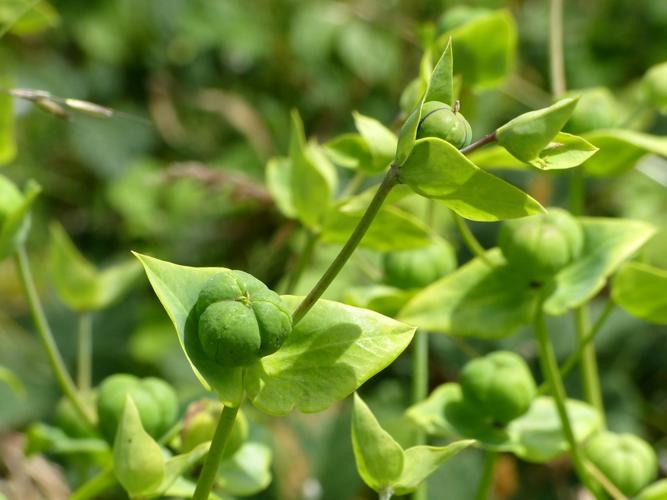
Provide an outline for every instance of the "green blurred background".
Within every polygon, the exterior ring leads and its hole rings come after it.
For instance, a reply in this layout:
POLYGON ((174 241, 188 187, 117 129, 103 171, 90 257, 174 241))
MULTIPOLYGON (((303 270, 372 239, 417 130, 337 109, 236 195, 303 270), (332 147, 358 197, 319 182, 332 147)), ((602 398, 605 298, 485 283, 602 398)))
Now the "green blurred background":
MULTIPOLYGON (((18 157, 1 171, 20 184, 33 177, 45 188, 35 210, 29 249, 54 331, 68 361, 73 359, 75 318, 57 299, 47 280, 48 222, 59 220, 85 255, 100 265, 128 255, 130 248, 186 265, 221 265, 245 270, 277 288, 299 249, 299 227, 279 214, 263 184, 265 163, 270 157, 287 152, 290 108, 299 109, 309 134, 322 141, 353 128, 352 109, 392 124, 398 119, 400 93, 417 73, 423 45, 435 35, 452 27, 463 11, 459 6, 509 9, 518 27, 518 45, 512 73, 492 88, 469 90, 461 97, 476 138, 519 112, 549 104, 548 57, 548 1, 529 0, 464 2, 388 0, 312 1, 278 0, 55 0, 40 3, 0 40, 0 73, 6 85, 47 90, 56 96, 86 99, 120 111, 111 120, 77 115, 66 122, 23 101, 15 101, 18 157)), ((628 105, 625 112, 643 128, 664 136, 667 120, 632 108, 637 81, 650 66, 667 59, 667 2, 656 0, 566 0, 565 41, 568 88, 608 86, 628 105)), ((600 364, 611 429, 642 434, 664 455, 667 445, 667 331, 616 311, 599 338, 600 364)), ((348 402, 322 414, 273 420, 255 414, 252 418, 268 426, 274 447, 274 483, 257 498, 372 498, 355 473, 349 440, 348 402)), ((171 324, 143 279, 123 301, 95 316, 95 382, 117 371, 159 375, 175 384, 184 402, 203 394, 178 346, 171 324)), ((36 419, 48 420, 59 394, 31 328, 11 260, 0 264, 0 363, 13 369, 28 387, 29 398, 20 399, 0 384, 0 432, 20 430, 36 419)), ((651 168, 663 170, 662 184, 635 170, 617 178, 589 184, 588 211, 593 214, 635 217, 663 224, 667 215, 666 162, 654 158, 651 168)), ((543 468, 505 459, 500 466, 499 498, 566 498, 558 487, 568 480, 559 463, 543 468)), ((408 353, 364 387, 364 395, 386 425, 400 428, 400 414, 409 402, 409 357, 408 353)), ((481 468, 481 456, 470 450, 454 460, 431 478, 431 498, 469 499, 481 468)), ((454 379, 467 356, 459 344, 444 336, 432 336, 432 385, 454 379)), ((528 331, 499 342, 469 342, 480 353, 501 346, 515 349, 534 363, 535 353, 528 331)), ((566 195, 558 178, 548 186, 512 173, 541 199, 562 205, 566 195)), ((553 325, 558 352, 569 353, 574 339, 569 318, 555 318, 553 325)), ((331 246, 319 248, 314 265, 300 288, 307 289, 338 249, 331 246)), ((0 0, 0 26, 12 20, 28 1, 0 0)), ((361 280, 355 262, 328 294, 333 297, 361 280)), ((497 224, 472 225, 484 244, 493 245, 497 224)), ((570 377, 570 392, 580 396, 577 377, 570 377)))

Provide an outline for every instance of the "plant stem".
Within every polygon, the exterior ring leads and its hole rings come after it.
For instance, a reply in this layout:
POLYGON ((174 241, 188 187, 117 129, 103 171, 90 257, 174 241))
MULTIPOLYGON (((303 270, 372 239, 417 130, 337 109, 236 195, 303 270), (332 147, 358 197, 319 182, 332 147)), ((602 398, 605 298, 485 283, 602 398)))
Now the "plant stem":
MULTIPOLYGON (((603 426, 606 426, 603 400, 601 392, 596 356, 595 347, 594 342, 587 342, 582 349, 580 368, 581 369, 582 385, 584 389, 585 400, 598 410, 602 419, 603 426)), ((583 342, 589 329, 588 308, 584 305, 577 308, 573 311, 575 323, 575 329, 579 345, 584 343, 583 342)))
POLYGON ((391 489, 387 489, 378 493, 378 499, 381 500, 389 500, 391 499, 393 495, 393 491, 391 489))
POLYGON ((69 500, 86 500, 94 498, 98 498, 101 493, 115 484, 117 483, 112 468, 108 468, 104 469, 98 474, 86 482, 73 492, 69 500))
POLYGON ((488 265, 492 267, 495 265, 487 258, 486 251, 474 235, 461 216, 452 211, 453 220, 466 246, 472 254, 479 258, 488 265))
POLYGON ((72 404, 75 410, 90 426, 95 427, 95 419, 84 404, 67 369, 54 339, 41 304, 34 282, 30 268, 29 260, 24 246, 20 244, 15 253, 15 260, 19 275, 26 297, 32 318, 56 380, 62 391, 72 404))
POLYGON ((240 405, 235 407, 225 406, 219 418, 217 426, 204 464, 192 499, 195 500, 208 500, 210 494, 213 487, 221 460, 235 421, 240 405))
MULTIPOLYGON (((415 334, 412 344, 412 403, 416 404, 422 401, 427 397, 429 382, 429 372, 428 361, 429 341, 428 332, 418 330, 415 334)), ((425 500, 428 498, 427 489, 427 482, 423 481, 418 487, 412 495, 412 500, 425 500)), ((426 436, 423 431, 419 430, 414 432, 414 445, 421 445, 426 444, 426 436)))
POLYGON ((484 465, 481 478, 480 478, 475 496, 475 500, 488 500, 490 497, 490 491, 493 484, 495 464, 496 464, 498 453, 493 451, 486 451, 484 465))
POLYGON ((292 315, 293 325, 296 325, 305 315, 326 290, 338 274, 352 254, 364 236, 392 188, 399 182, 397 167, 392 166, 383 180, 364 214, 349 238, 337 256, 314 287, 303 300, 292 315))
POLYGON ((568 173, 569 177, 569 183, 568 192, 570 212, 576 216, 582 215, 584 213, 585 197, 585 180, 583 168, 581 166, 574 168, 568 173))
POLYGON ((595 489, 590 486, 590 480, 574 434, 566 407, 567 395, 559 372, 555 355, 548 334, 542 308, 541 300, 536 307, 534 322, 534 331, 539 348, 539 355, 542 372, 550 388, 561 423, 563 433, 569 445, 571 457, 577 474, 584 485, 594 493, 595 489))
POLYGON ((318 235, 307 229, 305 231, 305 238, 302 249, 290 274, 288 282, 285 288, 285 294, 293 294, 303 274, 303 273, 310 263, 318 237, 318 235))
MULTIPOLYGON (((560 369, 560 374, 562 378, 566 378, 578 362, 585 348, 596 336, 614 308, 614 303, 610 300, 588 333, 583 338, 579 340, 577 348, 567 359, 560 369)), ((540 394, 544 394, 549 386, 545 383, 540 386, 538 392, 540 394)))
POLYGON ((92 314, 89 312, 79 313, 78 322, 77 351, 77 381, 79 390, 83 393, 87 392, 91 389, 92 375, 92 359, 93 355, 92 338, 92 314))
POLYGON ((471 152, 483 146, 492 142, 496 141, 497 137, 496 135, 496 131, 493 131, 467 146, 460 149, 461 154, 466 154, 471 152))
POLYGON ((549 42, 550 60, 551 84, 552 94, 557 98, 566 92, 566 82, 564 58, 563 45, 563 0, 550 0, 550 19, 549 42))

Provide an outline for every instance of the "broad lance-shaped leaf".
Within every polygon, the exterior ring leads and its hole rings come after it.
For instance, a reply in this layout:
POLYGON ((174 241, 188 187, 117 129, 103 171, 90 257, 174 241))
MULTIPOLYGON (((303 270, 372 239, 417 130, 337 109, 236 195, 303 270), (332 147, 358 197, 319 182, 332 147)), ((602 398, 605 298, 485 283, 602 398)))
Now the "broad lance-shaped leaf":
POLYGON ((603 288, 607 279, 618 267, 641 247, 655 232, 655 228, 649 224, 641 221, 622 219, 579 217, 585 236, 584 248, 581 257, 566 267, 557 274, 554 281, 554 289, 544 301, 544 312, 553 315, 559 315, 588 301, 603 288))
POLYGON ((410 156, 416 141, 417 132, 421 118, 422 108, 424 103, 425 95, 420 101, 418 105, 413 112, 408 115, 399 132, 397 146, 396 155, 394 160, 394 164, 400 167, 407 161, 410 156))
POLYGON ((612 129, 592 131, 583 135, 584 138, 600 150, 583 164, 587 173, 594 176, 601 177, 618 175, 632 168, 642 156, 650 153, 662 156, 667 156, 667 137, 660 137, 631 130, 612 129))
POLYGON ((453 60, 452 47, 450 38, 438 62, 433 70, 427 90, 426 94, 425 101, 439 101, 452 106, 454 101, 453 78, 453 60))
POLYGON ((397 139, 394 133, 377 120, 363 115, 357 112, 353 112, 353 118, 357 129, 366 142, 371 153, 374 159, 377 164, 373 166, 373 171, 380 171, 390 163, 396 152, 397 144, 397 139))
MULTIPOLYGON (((283 415, 295 410, 306 412, 318 412, 347 397, 371 377, 392 363, 409 344, 415 332, 415 328, 374 312, 326 300, 320 300, 296 326, 278 351, 248 368, 245 378, 245 386, 250 401, 260 410, 273 415, 283 415)), ((283 296, 283 300, 293 309, 301 302, 301 297, 283 296)))
POLYGON ((662 269, 638 262, 630 262, 623 265, 615 276, 612 285, 612 297, 615 303, 634 316, 649 322, 661 324, 667 324, 667 271, 662 269))
POLYGON ((124 411, 119 424, 113 448, 113 462, 114 474, 130 497, 144 496, 149 495, 157 490, 162 482, 165 475, 165 463, 160 446, 155 441, 143 428, 140 416, 135 404, 131 397, 127 396, 124 411))
POLYGON ((451 37, 456 56, 455 67, 455 73, 462 76, 463 83, 466 87, 483 88, 490 88, 499 84, 513 71, 518 37, 516 23, 511 13, 506 9, 500 9, 478 17, 442 35, 436 45, 442 48, 451 37))
POLYGON ((283 157, 277 157, 269 160, 266 166, 265 177, 267 187, 273 198, 274 202, 280 211, 285 217, 294 219, 297 218, 297 212, 292 199, 290 186, 291 170, 291 166, 289 158, 283 157))
POLYGON ((502 338, 512 333, 521 325, 529 322, 537 294, 526 281, 521 279, 509 269, 499 249, 492 249, 486 253, 486 261, 479 258, 474 259, 460 268, 420 291, 404 307, 396 317, 400 320, 432 332, 443 333, 458 336, 470 336, 480 338, 502 338))
POLYGON ((18 246, 25 242, 30 226, 30 209, 42 188, 32 180, 27 183, 24 194, 20 192, 16 186, 8 179, 0 175, 0 260, 12 254, 18 246))
POLYGON ((359 133, 348 133, 337 136, 323 145, 325 153, 333 163, 342 167, 370 173, 376 173, 384 169, 385 165, 379 169, 375 169, 375 164, 373 155, 365 139, 359 133))
MULTIPOLYGON (((418 218, 408 212, 394 206, 386 205, 381 208, 369 229, 360 243, 360 246, 382 252, 420 248, 430 244, 433 237, 431 229, 418 218)), ((353 206, 343 204, 336 207, 325 217, 320 239, 324 243, 338 243, 342 244, 346 242, 362 217, 365 210, 358 210, 353 206)))
POLYGON ((578 98, 567 98, 559 101, 549 107, 526 113, 513 119, 499 128, 496 134, 498 142, 517 158, 528 163, 539 158, 540 152, 552 142, 570 117, 577 103, 578 98))
POLYGON ((237 496, 247 496, 257 494, 268 487, 272 479, 271 469, 272 453, 271 448, 259 442, 247 441, 242 446, 230 459, 222 462, 218 471, 217 481, 221 490, 230 495, 237 496))
MULTIPOLYGON (((461 412, 463 396, 459 384, 447 383, 436 388, 427 399, 407 409, 405 414, 409 420, 429 435, 452 438, 469 438, 476 439, 480 447, 489 450, 511 452, 523 460, 539 463, 549 462, 566 452, 568 447, 554 401, 551 397, 540 397, 535 399, 525 414, 509 423, 505 429, 499 429, 478 415, 461 412)), ((588 404, 580 401, 569 399, 566 404, 577 442, 582 442, 601 428, 602 422, 599 413, 588 404)))
POLYGON ((314 228, 318 227, 321 217, 328 209, 337 182, 335 170, 317 144, 307 144, 302 121, 295 110, 292 114, 292 132, 289 151, 290 161, 289 183, 291 200, 298 217, 305 225, 314 228))
POLYGON ((240 404, 243 389, 242 370, 238 368, 225 368, 212 361, 202 352, 200 344, 193 340, 190 321, 192 309, 196 302, 202 288, 208 279, 215 274, 230 271, 224 268, 198 268, 178 265, 136 253, 134 255, 139 259, 153 288, 175 327, 180 344, 195 374, 207 390, 215 390, 223 403, 232 406, 240 404))
POLYGON ((371 411, 359 396, 355 393, 352 417, 352 444, 358 472, 366 484, 376 492, 381 493, 391 489, 394 484, 399 480, 404 467, 404 452, 400 445, 382 428, 371 411))
POLYGON ((476 166, 451 144, 443 140, 433 137, 417 140, 410 156, 400 169, 400 180, 408 185, 416 192, 425 197, 442 200, 444 204, 460 215, 471 220, 490 221, 521 217, 543 212, 544 208, 532 197, 510 184, 476 166))

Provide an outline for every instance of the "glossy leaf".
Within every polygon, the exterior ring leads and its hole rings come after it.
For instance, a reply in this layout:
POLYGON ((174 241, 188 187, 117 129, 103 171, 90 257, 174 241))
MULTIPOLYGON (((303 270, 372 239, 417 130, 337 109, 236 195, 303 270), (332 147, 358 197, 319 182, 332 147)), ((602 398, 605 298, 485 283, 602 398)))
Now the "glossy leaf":
POLYGON ((612 286, 612 297, 615 303, 634 316, 649 322, 663 324, 667 324, 667 271, 645 264, 637 262, 630 262, 623 265, 614 278, 612 286))
POLYGON ((467 154, 468 159, 480 168, 489 169, 525 170, 529 168, 528 164, 512 156, 506 149, 499 145, 494 144, 483 147, 467 154))
POLYGON ((586 172, 594 176, 602 177, 618 175, 632 168, 640 158, 649 153, 667 156, 667 138, 655 136, 648 134, 631 130, 611 129, 594 131, 583 135, 585 139, 600 150, 583 164, 586 172))
POLYGON ((0 176, 0 228, 0 260, 12 254, 18 246, 25 242, 30 226, 30 209, 37 196, 41 192, 41 187, 33 181, 29 181, 25 189, 25 193, 20 193, 13 183, 4 177, 0 176))
POLYGON ((614 219, 582 217, 580 221, 584 230, 585 239, 583 252, 580 258, 560 271, 555 277, 553 290, 544 301, 544 309, 548 314, 559 315, 586 302, 602 289, 608 277, 627 259, 634 253, 654 234, 655 230, 652 226, 644 222, 625 219, 614 219))
POLYGON ((537 292, 530 288, 525 280, 513 273, 506 263, 499 249, 493 249, 485 254, 489 264, 480 258, 476 258, 460 268, 417 293, 405 306, 397 316, 400 320, 432 332, 443 333, 458 336, 471 336, 481 338, 502 338, 512 333, 521 325, 530 321, 532 309, 537 298, 537 292))
POLYGON ((359 396, 355 394, 352 418, 352 444, 358 472, 368 486, 379 493, 389 490, 401 477, 404 465, 404 452, 400 445, 382 428, 371 411, 359 396))
POLYGON ((423 97, 413 112, 408 115, 399 132, 395 159, 394 164, 400 167, 407 161, 410 156, 416 141, 417 132, 419 125, 424 98, 423 97))
MULTIPOLYGON (((362 240, 359 246, 382 252, 419 248, 428 245, 432 239, 431 229, 418 218, 411 214, 394 206, 386 205, 381 208, 369 229, 362 240)), ((339 205, 330 212, 324 220, 321 235, 321 241, 325 243, 345 243, 363 216, 364 210, 349 210, 349 206, 339 205)))
POLYGON ((332 162, 343 167, 367 172, 371 173, 375 173, 373 169, 374 163, 373 156, 365 139, 360 134, 352 133, 346 133, 338 136, 324 144, 324 151, 332 162))
MULTIPOLYGON (((16 146, 14 136, 14 118, 13 97, 5 90, 0 93, 0 166, 11 162, 16 157, 16 146)), ((0 87, 5 88, 11 86, 10 79, 0 74, 0 87)))
POLYGON ((542 150, 550 144, 561 130, 571 115, 577 103, 577 98, 565 98, 546 108, 522 114, 503 125, 497 131, 497 141, 504 147, 516 158, 529 163, 539 157, 542 150))
POLYGON ((390 286, 378 284, 360 287, 354 287, 349 289, 344 296, 343 301, 352 306, 365 308, 390 317, 395 317, 398 313, 415 294, 416 290, 405 290, 390 286))
POLYGON ((291 173, 291 164, 289 158, 281 157, 271 159, 267 164, 265 174, 267 187, 273 198, 274 202, 280 211, 285 217, 292 218, 297 218, 297 213, 292 200, 290 183, 291 173))
POLYGON ((444 204, 460 215, 471 220, 492 221, 521 217, 545 211, 539 203, 523 191, 477 167, 452 145, 443 140, 435 138, 425 138, 417 141, 408 159, 400 169, 400 179, 420 195, 430 198, 442 200, 444 204))
MULTIPOLYGON (((397 321, 373 312, 326 300, 320 300, 295 327, 281 348, 275 353, 262 359, 256 364, 248 368, 245 380, 248 397, 254 405, 264 412, 275 415, 284 415, 295 409, 305 412, 316 412, 324 410, 336 401, 344 399, 371 377, 389 365, 407 346, 413 337, 415 329, 397 321)), ((302 301, 300 297, 284 296, 283 300, 291 307, 295 307, 302 301)))
MULTIPOLYGON (((481 447, 489 450, 511 452, 524 460, 540 463, 550 462, 568 450, 567 440, 562 433, 560 420, 553 399, 549 397, 542 397, 535 399, 527 413, 509 423, 504 430, 495 427, 483 420, 476 421, 476 415, 464 415, 457 411, 457 406, 461 405, 463 398, 460 386, 455 383, 447 383, 436 388, 427 399, 409 408, 406 412, 408 419, 427 433, 434 436, 472 438, 478 440, 481 447)), ((601 428, 602 422, 598 412, 588 404, 570 399, 566 403, 577 441, 581 442, 601 428)))
POLYGON ((127 396, 125 407, 116 435, 113 448, 113 462, 114 474, 130 497, 149 495, 159 489, 165 475, 165 464, 161 448, 155 441, 143 428, 139 413, 131 397, 127 396))
POLYGON ((443 46, 446 39, 451 37, 456 58, 454 67, 455 73, 462 75, 464 85, 479 88, 489 88, 497 85, 502 82, 509 73, 513 71, 518 37, 516 24, 509 10, 501 9, 476 18, 469 22, 444 34, 438 45, 443 46))
POLYGON ((353 116, 356 128, 366 142, 374 160, 372 167, 373 172, 381 171, 389 164, 396 154, 397 140, 395 134, 378 121, 374 119, 355 112, 353 116))
POLYGON ((540 152, 538 157, 529 162, 532 166, 541 170, 559 170, 572 168, 580 165, 596 153, 598 149, 581 137, 561 132, 540 152))
POLYGON ((203 286, 212 275, 229 270, 222 268, 198 268, 178 265, 156 259, 148 256, 134 253, 140 261, 153 288, 175 327, 180 344, 195 374, 206 388, 215 390, 223 403, 232 406, 240 404, 243 387, 242 382, 242 371, 238 368, 224 368, 209 359, 202 351, 198 342, 193 341, 193 334, 190 330, 191 326, 191 311, 203 286))
POLYGON ((271 467, 272 453, 271 448, 258 442, 248 441, 228 460, 222 462, 218 474, 218 483, 222 491, 233 496, 247 496, 256 494, 267 488, 272 481, 271 467))
POLYGON ((453 78, 453 58, 451 40, 449 40, 438 62, 433 70, 428 87, 426 92, 425 101, 438 101, 453 106, 454 101, 453 78))
POLYGON ((442 464, 476 442, 475 440, 460 440, 443 447, 427 446, 416 446, 406 449, 404 453, 405 458, 403 470, 399 479, 393 487, 395 495, 404 495, 415 491, 422 482, 442 464))

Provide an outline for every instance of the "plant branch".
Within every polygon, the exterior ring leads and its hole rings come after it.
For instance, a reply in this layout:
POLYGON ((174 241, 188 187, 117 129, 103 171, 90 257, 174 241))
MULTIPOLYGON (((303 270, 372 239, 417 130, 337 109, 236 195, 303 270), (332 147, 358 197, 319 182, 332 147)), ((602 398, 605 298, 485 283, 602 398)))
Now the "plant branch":
POLYGON ((205 461, 192 498, 194 500, 207 500, 212 490, 225 448, 232 431, 240 405, 235 407, 225 406, 219 418, 217 426, 205 461))
MULTIPOLYGON (((598 410, 603 421, 603 426, 606 426, 603 400, 601 392, 596 356, 595 347, 593 342, 588 342, 582 348, 580 368, 585 397, 585 400, 598 410)), ((579 344, 583 344, 586 334, 589 329, 588 318, 588 309, 585 304, 573 310, 576 334, 579 344)))
POLYGON ((498 453, 493 451, 485 451, 485 457, 484 466, 480 480, 479 480, 475 496, 475 500, 487 500, 491 498, 490 491, 492 487, 494 478, 494 471, 498 456, 498 453))
POLYGON ((92 338, 92 314, 88 312, 79 313, 78 321, 77 344, 77 381, 78 389, 84 393, 90 390, 92 383, 92 359, 93 355, 92 338))
POLYGON ((550 12, 549 45, 550 61, 551 83, 552 94, 556 97, 559 97, 566 92, 566 82, 564 58, 563 45, 563 0, 550 0, 550 12))
MULTIPOLYGON (((427 397, 429 384, 429 370, 428 361, 429 341, 428 332, 418 330, 415 334, 412 343, 412 403, 415 404, 419 403, 427 397)), ((412 495, 412 500, 425 500, 428 498, 427 487, 427 482, 423 481, 417 488, 412 495)), ((426 435, 421 429, 414 432, 414 445, 422 445, 426 444, 426 435)))
POLYGON ((394 186, 399 182, 398 173, 398 168, 392 165, 379 187, 374 197, 370 203, 367 209, 349 238, 337 256, 314 287, 303 300, 292 315, 293 325, 296 325, 305 315, 326 290, 341 270, 363 238, 382 205, 387 196, 394 186))
POLYGON ((461 154, 467 154, 476 150, 490 143, 495 142, 497 138, 496 131, 492 132, 482 137, 476 141, 465 147, 460 149, 461 154))
POLYGON ((29 260, 24 246, 20 245, 15 252, 15 260, 19 275, 26 297, 32 318, 41 342, 56 380, 62 391, 72 404, 75 410, 90 426, 95 427, 95 419, 83 402, 66 367, 55 341, 44 312, 36 289, 30 268, 29 260))
POLYGON ((305 270, 311 261, 315 246, 318 240, 318 235, 310 230, 305 229, 305 238, 302 249, 290 274, 285 290, 285 294, 293 294, 305 270))

